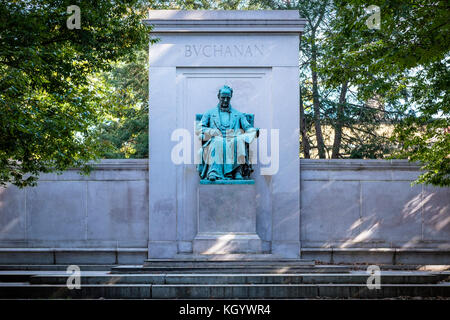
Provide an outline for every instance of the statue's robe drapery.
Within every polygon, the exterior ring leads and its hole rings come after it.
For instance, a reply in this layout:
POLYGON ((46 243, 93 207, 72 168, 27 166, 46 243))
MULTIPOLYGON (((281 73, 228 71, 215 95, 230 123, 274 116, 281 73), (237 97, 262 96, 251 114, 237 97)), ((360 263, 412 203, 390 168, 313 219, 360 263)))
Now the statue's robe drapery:
POLYGON ((228 126, 221 123, 219 105, 203 114, 202 118, 197 127, 196 131, 203 143, 202 147, 199 151, 200 155, 200 159, 203 159, 202 164, 198 166, 201 179, 207 179, 212 173, 219 179, 232 179, 235 173, 246 160, 248 161, 248 156, 245 144, 253 141, 257 135, 257 129, 252 127, 245 115, 230 106, 230 118, 228 126), (220 130, 221 135, 214 135, 214 129, 220 130))

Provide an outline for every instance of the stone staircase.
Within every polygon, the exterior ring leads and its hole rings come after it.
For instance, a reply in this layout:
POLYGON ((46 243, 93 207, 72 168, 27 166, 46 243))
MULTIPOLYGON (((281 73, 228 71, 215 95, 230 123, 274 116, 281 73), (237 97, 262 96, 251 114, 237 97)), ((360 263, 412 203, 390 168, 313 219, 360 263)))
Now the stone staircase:
POLYGON ((0 266, 0 298, 91 299, 105 298, 136 299, 303 299, 339 298, 376 299, 413 297, 450 298, 450 271, 418 271, 414 267, 392 270, 387 266, 381 268, 381 289, 371 289, 367 288, 367 280, 369 276, 364 269, 353 266, 327 265, 314 265, 313 261, 291 259, 239 261, 221 260, 214 261, 177 259, 173 260, 154 259, 145 261, 144 265, 126 266, 92 265, 81 266, 81 288, 70 290, 66 285, 69 275, 65 272, 67 265, 24 265, 20 266, 8 265, 0 266))

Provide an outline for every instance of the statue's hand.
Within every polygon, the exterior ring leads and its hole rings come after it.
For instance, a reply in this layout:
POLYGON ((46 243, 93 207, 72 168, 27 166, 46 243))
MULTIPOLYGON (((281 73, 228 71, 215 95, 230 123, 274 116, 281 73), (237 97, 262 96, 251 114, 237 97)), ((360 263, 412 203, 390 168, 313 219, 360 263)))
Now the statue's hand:
POLYGON ((243 129, 239 129, 237 130, 233 130, 233 136, 237 137, 245 134, 246 133, 243 129))
POLYGON ((211 137, 216 136, 221 136, 222 134, 223 133, 219 130, 214 128, 215 129, 211 129, 210 131, 210 135, 211 137))

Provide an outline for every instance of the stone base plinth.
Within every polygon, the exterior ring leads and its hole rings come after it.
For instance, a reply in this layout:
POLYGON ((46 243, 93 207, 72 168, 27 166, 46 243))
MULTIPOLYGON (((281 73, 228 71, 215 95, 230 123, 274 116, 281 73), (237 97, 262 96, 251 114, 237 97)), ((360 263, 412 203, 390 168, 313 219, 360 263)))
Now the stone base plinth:
POLYGON ((222 233, 198 234, 193 242, 193 250, 194 254, 224 254, 245 253, 249 253, 253 254, 262 252, 261 240, 257 234, 235 234, 235 233, 222 233))
POLYGON ((204 185, 200 184, 198 191, 198 232, 193 242, 193 254, 220 254, 243 253, 262 253, 261 239, 256 232, 256 192, 255 185, 249 184, 214 184, 204 185))

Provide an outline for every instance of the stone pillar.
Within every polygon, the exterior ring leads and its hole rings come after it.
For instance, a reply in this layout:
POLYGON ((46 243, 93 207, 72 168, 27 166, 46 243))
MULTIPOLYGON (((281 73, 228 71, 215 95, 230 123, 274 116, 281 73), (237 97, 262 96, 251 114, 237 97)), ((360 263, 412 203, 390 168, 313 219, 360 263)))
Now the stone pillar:
POLYGON ((154 26, 151 36, 160 39, 157 44, 150 46, 149 55, 150 98, 149 151, 149 258, 168 258, 183 255, 210 252, 219 247, 220 239, 236 239, 230 243, 231 252, 262 252, 290 258, 299 257, 300 243, 300 211, 299 142, 299 68, 298 61, 299 37, 305 23, 296 10, 258 11, 187 11, 153 10, 145 22, 154 26), (217 105, 217 92, 225 83, 234 89, 231 105, 239 111, 255 115, 255 126, 262 129, 258 144, 258 162, 254 167, 255 171, 252 176, 255 182, 253 186, 227 186, 226 193, 235 194, 231 187, 251 187, 244 192, 254 192, 254 208, 246 207, 247 218, 255 222, 255 230, 246 230, 241 234, 233 229, 234 221, 225 229, 207 230, 211 225, 198 223, 204 212, 198 206, 202 196, 218 186, 200 185, 194 161, 198 146, 195 142, 194 129, 195 114, 202 113, 217 105), (263 146, 262 142, 268 142, 268 150, 263 146), (264 161, 271 156, 272 162, 264 161))

